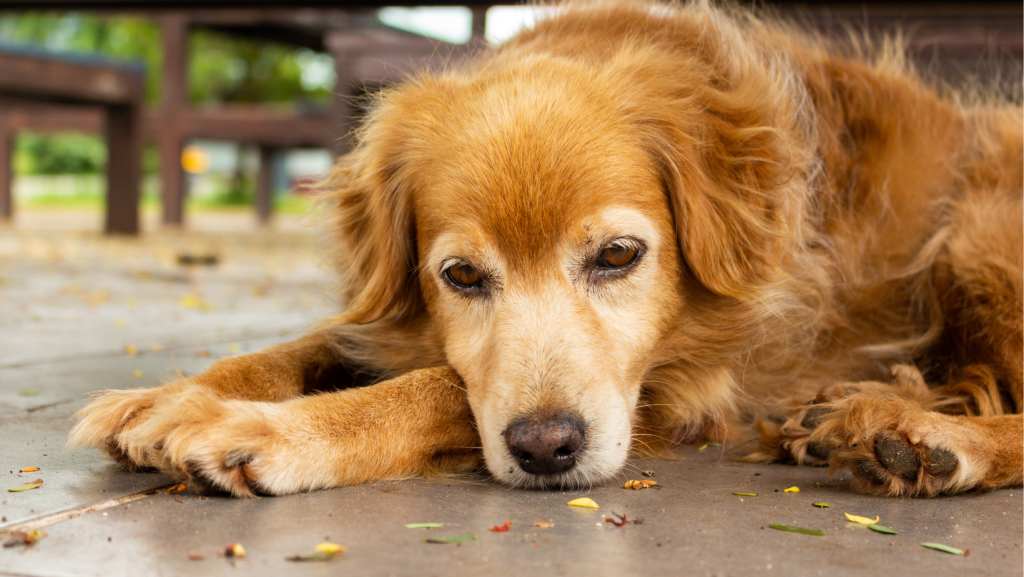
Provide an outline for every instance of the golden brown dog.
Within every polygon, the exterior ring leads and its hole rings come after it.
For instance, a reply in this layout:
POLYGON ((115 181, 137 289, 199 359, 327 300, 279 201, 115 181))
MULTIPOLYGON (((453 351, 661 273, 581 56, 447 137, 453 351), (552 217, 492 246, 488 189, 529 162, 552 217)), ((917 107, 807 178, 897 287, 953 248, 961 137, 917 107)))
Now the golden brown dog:
POLYGON ((616 475, 629 454, 702 439, 736 440, 757 429, 762 443, 748 460, 786 460, 853 469, 859 490, 891 495, 931 495, 1020 484, 1022 477, 1022 252, 1023 110, 1011 105, 970 106, 940 97, 890 57, 871 64, 843 57, 789 27, 700 3, 683 6, 603 1, 559 7, 558 14, 460 69, 418 76, 382 93, 353 148, 325 181, 338 242, 344 312, 301 340, 217 362, 207 372, 155 389, 106 391, 81 412, 69 443, 101 448, 127 467, 153 467, 239 495, 284 493, 474 468, 483 460, 496 480, 520 487, 587 485, 616 475))

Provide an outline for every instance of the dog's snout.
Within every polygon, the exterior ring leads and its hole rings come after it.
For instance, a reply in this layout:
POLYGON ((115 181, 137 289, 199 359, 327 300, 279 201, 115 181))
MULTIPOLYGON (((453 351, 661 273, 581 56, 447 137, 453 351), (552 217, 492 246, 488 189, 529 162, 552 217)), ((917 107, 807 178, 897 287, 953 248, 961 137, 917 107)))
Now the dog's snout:
POLYGON ((535 475, 560 473, 568 470, 575 466, 577 453, 583 445, 584 437, 584 424, 581 418, 564 416, 548 419, 518 419, 511 424, 505 432, 506 441, 510 452, 524 471, 535 475))

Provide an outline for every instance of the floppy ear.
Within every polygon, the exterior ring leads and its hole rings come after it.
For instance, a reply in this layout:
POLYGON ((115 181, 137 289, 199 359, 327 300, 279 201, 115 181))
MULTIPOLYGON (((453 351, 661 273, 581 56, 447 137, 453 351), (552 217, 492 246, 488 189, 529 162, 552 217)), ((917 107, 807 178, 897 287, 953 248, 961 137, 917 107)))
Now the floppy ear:
POLYGON ((368 115, 364 125, 356 134, 356 144, 353 150, 339 159, 320 185, 324 193, 320 201, 327 203, 333 221, 335 265, 341 276, 344 312, 329 320, 333 324, 363 324, 381 320, 407 320, 422 311, 422 297, 415 278, 416 268, 414 218, 411 199, 411 187, 404 169, 405 140, 401 124, 396 120, 398 104, 385 95, 368 115))
POLYGON ((774 281, 799 214, 797 197, 806 191, 793 188, 802 157, 791 132, 794 115, 780 95, 784 82, 759 66, 748 66, 739 73, 726 74, 703 57, 648 61, 647 65, 630 68, 631 86, 647 85, 643 100, 633 100, 630 112, 660 166, 674 216, 680 248, 689 266, 700 282, 716 294, 744 299, 764 293, 758 289, 774 281))

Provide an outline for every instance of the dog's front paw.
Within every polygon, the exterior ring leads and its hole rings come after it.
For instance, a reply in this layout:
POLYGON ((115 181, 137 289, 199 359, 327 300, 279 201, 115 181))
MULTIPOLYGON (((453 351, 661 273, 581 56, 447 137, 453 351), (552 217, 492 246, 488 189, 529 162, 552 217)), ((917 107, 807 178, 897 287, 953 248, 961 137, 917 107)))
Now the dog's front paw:
POLYGON ((276 452, 288 452, 267 415, 280 410, 274 404, 220 399, 202 387, 183 385, 179 387, 106 392, 79 413, 79 420, 69 437, 69 446, 90 446, 106 451, 123 467, 130 469, 156 469, 188 482, 194 489, 224 491, 236 496, 252 496, 257 493, 279 492, 260 484, 260 472, 273 473, 276 452))
POLYGON ((924 410, 916 400, 877 391, 857 394, 822 406, 807 442, 808 447, 824 447, 819 457, 828 461, 831 471, 846 467, 855 474, 854 488, 863 492, 891 496, 933 496, 938 494, 959 492, 972 488, 984 475, 985 449, 977 444, 974 432, 962 418, 924 410))

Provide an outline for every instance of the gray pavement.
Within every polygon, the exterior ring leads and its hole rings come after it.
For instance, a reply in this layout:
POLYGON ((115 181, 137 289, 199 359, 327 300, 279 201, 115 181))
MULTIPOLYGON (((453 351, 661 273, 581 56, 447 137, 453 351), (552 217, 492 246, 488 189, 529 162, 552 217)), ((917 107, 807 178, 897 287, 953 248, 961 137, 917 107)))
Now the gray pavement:
POLYGON ((675 460, 635 462, 613 483, 578 492, 513 490, 479 478, 432 481, 385 482, 284 497, 243 500, 157 491, 171 482, 165 475, 120 473, 93 451, 62 452, 71 416, 96 389, 156 385, 181 372, 198 372, 215 359, 285 340, 330 310, 331 276, 317 266, 314 235, 300 231, 250 231, 227 235, 154 233, 138 241, 102 239, 91 232, 0 230, 0 490, 42 477, 42 487, 21 493, 0 492, 0 541, 14 529, 40 527, 48 534, 35 545, 0 548, 0 575, 435 575, 881 575, 1023 575, 1024 502, 1020 488, 934 499, 888 499, 855 494, 848 489, 849 475, 828 479, 823 469, 735 463, 718 447, 680 449, 675 460), (324 540, 347 546, 347 552, 325 563, 294 563, 284 557, 307 553, 324 540), (217 267, 184 268, 176 264, 177 253, 217 252, 217 267), (847 521, 843 512, 874 517, 900 535, 884 535, 847 521), (620 484, 651 468, 663 489, 626 490, 620 484), (457 544, 426 544, 424 538, 474 533, 477 539, 457 544), (924 549, 920 542, 938 542, 969 551, 964 557, 924 549), (770 529, 771 522, 822 530, 822 537, 770 529), (645 521, 619 528, 603 521, 614 512, 645 521), (230 560, 219 553, 233 541, 245 546, 247 557, 230 560), (569 508, 566 502, 581 495, 593 498, 600 509, 569 508), (406 529, 405 523, 444 522, 442 529, 406 529), (487 530, 512 520, 507 534, 487 530), (820 500, 832 504, 823 510, 811 505, 820 500), (733 492, 754 492, 758 497, 737 497, 733 492), (29 465, 39 472, 17 473, 29 465))

